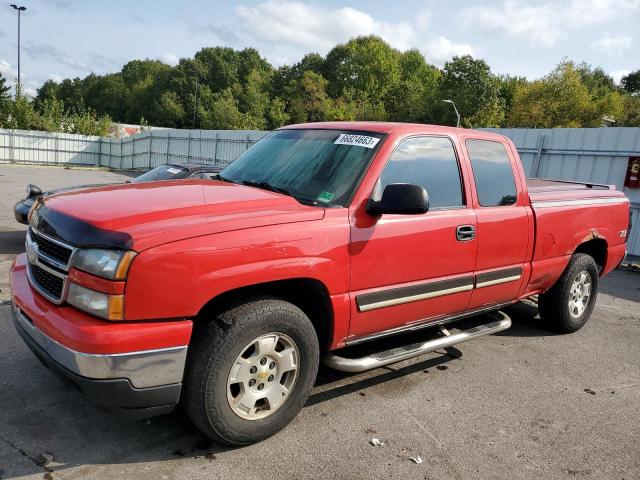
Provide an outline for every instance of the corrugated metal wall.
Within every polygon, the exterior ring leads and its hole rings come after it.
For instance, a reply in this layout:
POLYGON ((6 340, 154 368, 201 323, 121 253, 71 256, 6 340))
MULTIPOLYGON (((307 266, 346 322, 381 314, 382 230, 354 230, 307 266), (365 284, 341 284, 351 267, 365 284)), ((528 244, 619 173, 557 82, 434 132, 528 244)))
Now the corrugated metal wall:
POLYGON ((631 201, 631 208, 634 226, 629 234, 628 243, 628 250, 631 255, 640 258, 640 190, 623 187, 630 156, 640 156, 640 128, 622 127, 602 128, 517 129, 486 129, 507 136, 514 142, 522 160, 527 176, 534 177, 612 184, 624 191, 631 201))

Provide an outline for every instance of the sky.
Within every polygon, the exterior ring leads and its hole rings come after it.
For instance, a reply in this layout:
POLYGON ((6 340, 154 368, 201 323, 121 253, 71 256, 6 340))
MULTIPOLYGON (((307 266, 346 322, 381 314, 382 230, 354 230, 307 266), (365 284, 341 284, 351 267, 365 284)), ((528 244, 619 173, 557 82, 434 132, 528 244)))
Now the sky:
MULTIPOLYGON (((294 63, 306 53, 314 51, 325 54, 335 45, 358 35, 377 34, 399 50, 418 48, 430 63, 441 66, 454 55, 468 54, 485 59, 495 73, 519 75, 534 79, 545 75, 565 57, 601 67, 618 81, 622 75, 640 68, 640 0, 482 0, 438 1, 434 0, 322 1, 259 0, 221 1, 192 0, 188 2, 160 1, 22 0, 27 9, 22 15, 21 70, 23 89, 32 95, 44 81, 119 71, 129 59, 159 59, 171 65, 207 46, 254 47, 275 66, 294 63)), ((13 82, 17 71, 17 15, 8 2, 0 4, 0 72, 13 82)))

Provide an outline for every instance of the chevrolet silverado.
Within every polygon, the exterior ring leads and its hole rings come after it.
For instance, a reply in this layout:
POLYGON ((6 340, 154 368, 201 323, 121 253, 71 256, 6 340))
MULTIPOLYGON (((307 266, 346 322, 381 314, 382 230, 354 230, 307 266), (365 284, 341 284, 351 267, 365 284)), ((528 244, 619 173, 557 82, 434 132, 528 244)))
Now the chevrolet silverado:
POLYGON ((330 367, 349 372, 364 371, 509 328, 511 321, 500 309, 537 294, 541 319, 560 332, 574 332, 587 323, 595 304, 599 278, 614 269, 624 258, 629 216, 629 200, 612 186, 535 179, 527 181, 513 142, 498 134, 439 126, 366 122, 332 122, 288 126, 270 133, 222 171, 214 181, 188 180, 109 186, 55 194, 38 200, 30 212, 25 254, 18 255, 10 272, 15 327, 39 360, 100 405, 151 415, 166 413, 180 403, 197 426, 211 438, 232 445, 252 444, 274 434, 295 417, 309 396, 321 359, 330 367), (435 338, 387 348, 399 334, 411 337, 431 327, 435 338), (476 325, 453 333, 444 326, 464 318, 476 319, 476 325), (349 353, 357 345, 372 341, 383 348, 360 356, 349 353))

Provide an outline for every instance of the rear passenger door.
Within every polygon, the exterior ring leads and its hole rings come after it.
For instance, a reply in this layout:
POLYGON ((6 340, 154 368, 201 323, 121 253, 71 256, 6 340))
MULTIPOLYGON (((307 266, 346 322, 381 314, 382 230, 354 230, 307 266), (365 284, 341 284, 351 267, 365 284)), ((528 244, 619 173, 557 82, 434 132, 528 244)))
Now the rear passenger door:
POLYGON ((519 170, 517 160, 508 154, 509 145, 498 141, 467 137, 464 141, 472 169, 475 189, 474 208, 477 220, 477 235, 478 257, 475 271, 476 283, 469 306, 470 310, 511 301, 517 297, 525 272, 530 239, 529 215, 519 177, 513 174, 519 170))
POLYGON ((352 219, 351 232, 351 336, 359 337, 403 326, 408 323, 421 322, 464 311, 470 299, 473 286, 473 274, 476 258, 476 243, 473 237, 476 219, 461 178, 459 161, 451 139, 443 136, 414 136, 402 140, 391 154, 371 196, 378 201, 386 185, 397 183, 411 183, 425 187, 429 195, 430 208, 427 213, 419 215, 388 214, 374 219, 364 212, 352 219))

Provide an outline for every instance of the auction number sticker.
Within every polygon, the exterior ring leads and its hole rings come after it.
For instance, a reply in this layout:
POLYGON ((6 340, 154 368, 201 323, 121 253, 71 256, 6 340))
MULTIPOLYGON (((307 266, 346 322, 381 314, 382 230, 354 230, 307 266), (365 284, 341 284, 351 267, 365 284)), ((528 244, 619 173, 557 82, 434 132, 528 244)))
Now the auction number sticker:
POLYGON ((169 168, 168 167, 167 172, 172 174, 176 174, 181 172, 181 169, 173 168, 169 168))
POLYGON ((348 145, 359 146, 367 148, 374 148, 380 139, 375 137, 367 136, 363 135, 347 134, 340 134, 334 143, 340 145, 348 145))

